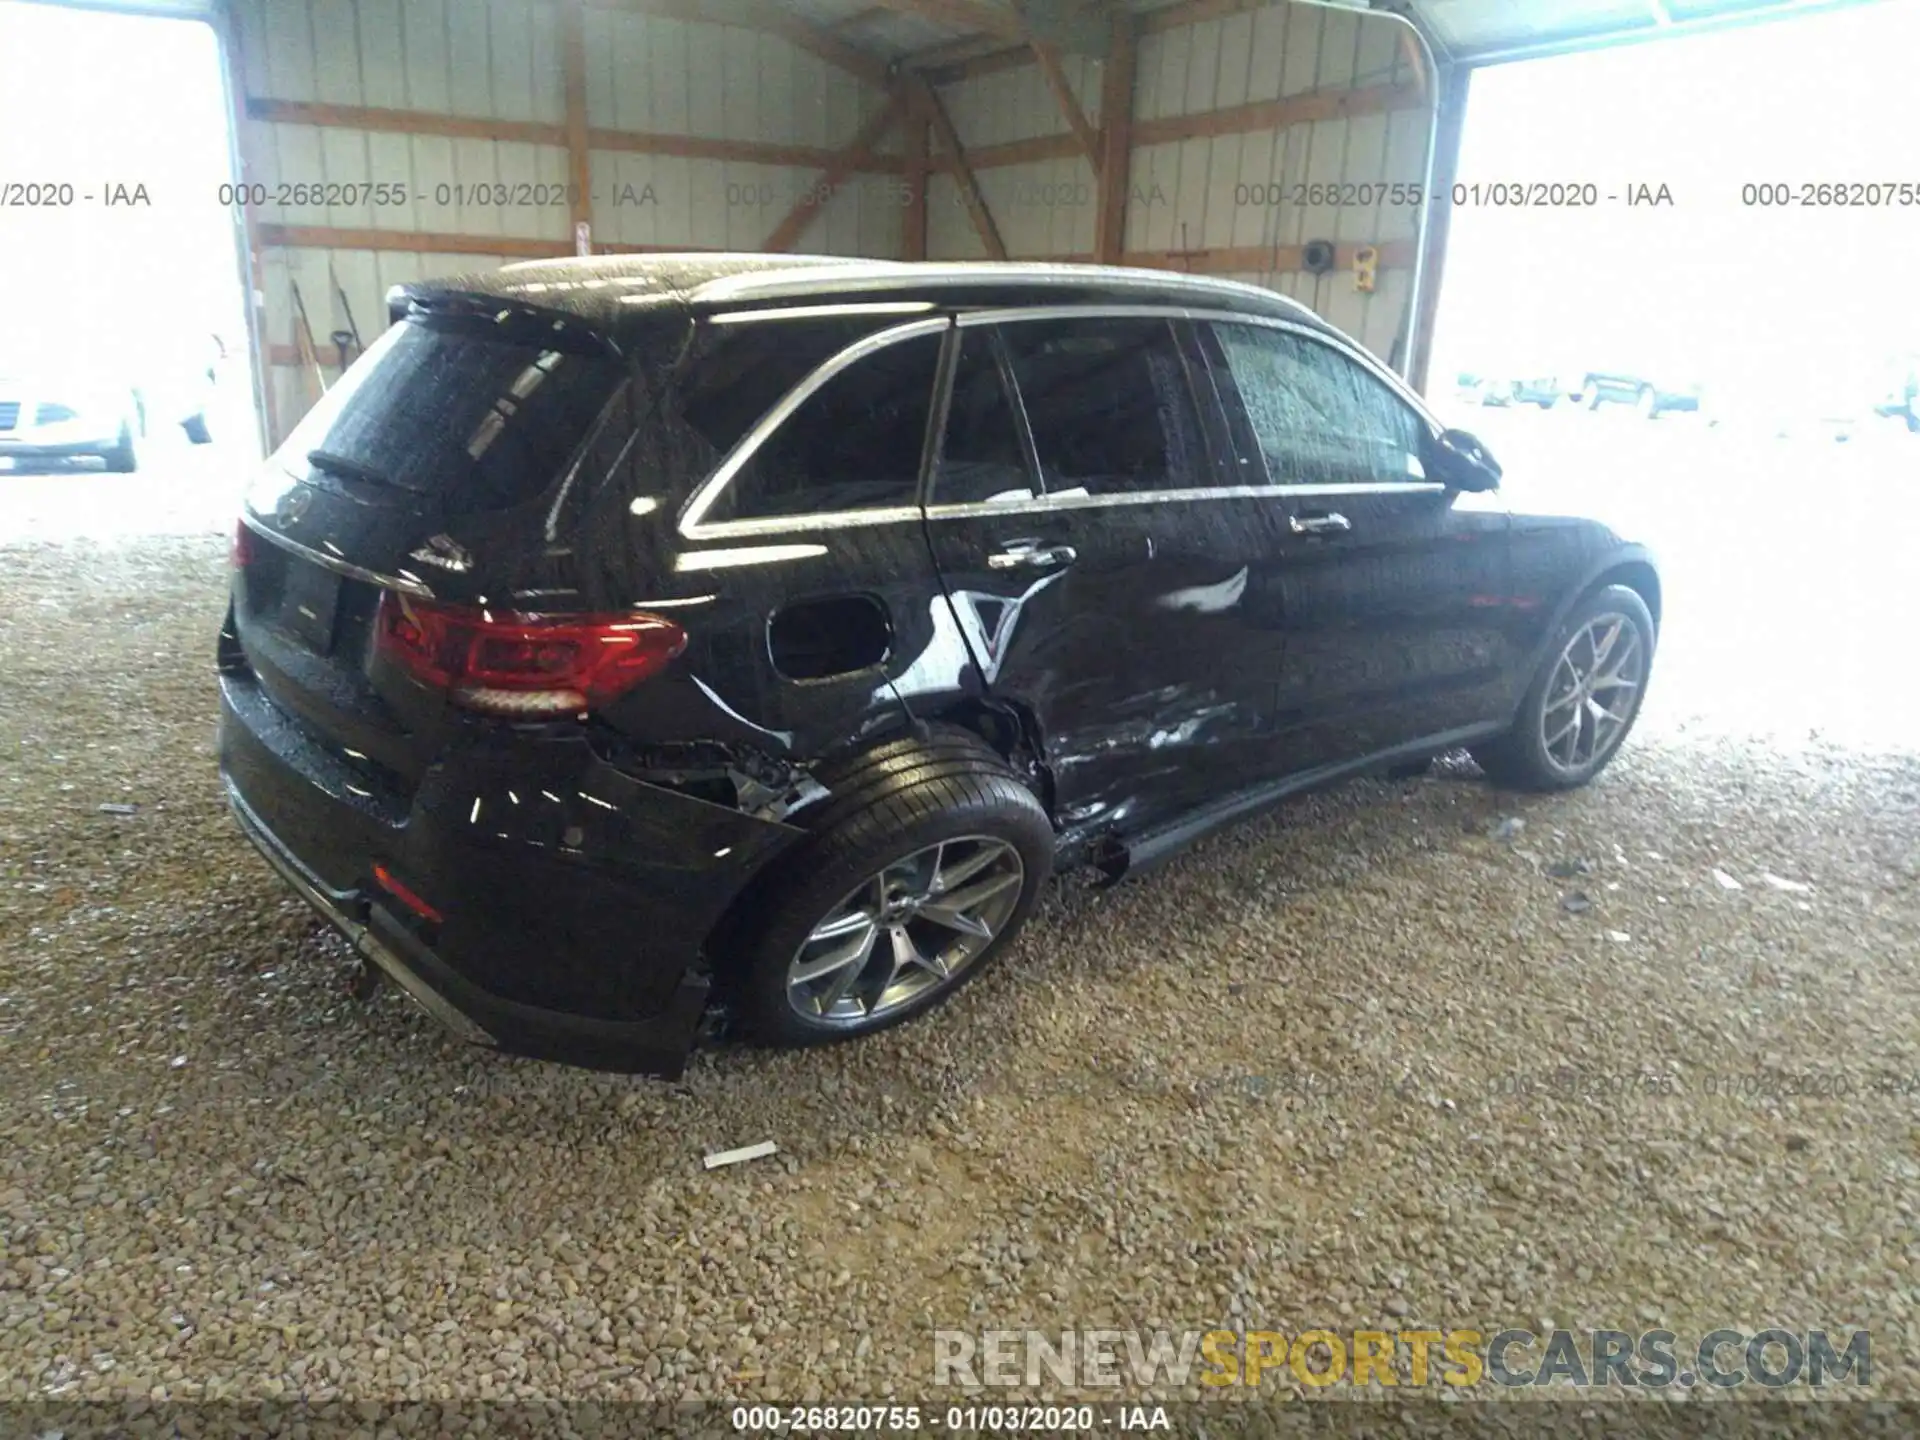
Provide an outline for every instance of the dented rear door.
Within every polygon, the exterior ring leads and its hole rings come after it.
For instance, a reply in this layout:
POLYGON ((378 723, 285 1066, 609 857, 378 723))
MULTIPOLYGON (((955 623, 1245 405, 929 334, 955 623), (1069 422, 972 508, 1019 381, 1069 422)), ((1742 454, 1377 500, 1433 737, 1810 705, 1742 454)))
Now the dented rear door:
POLYGON ((1059 823, 1072 835, 1135 834, 1260 778, 1248 766, 1261 744, 1262 634, 1250 628, 1244 600, 1251 566, 1271 540, 1254 525, 1228 522, 1220 497, 1222 445, 1209 393, 1197 389, 1179 324, 1166 318, 1130 316, 1027 319, 1017 314, 962 323, 951 398, 928 507, 928 533, 945 588, 990 694, 1030 715, 1053 782, 1059 823))

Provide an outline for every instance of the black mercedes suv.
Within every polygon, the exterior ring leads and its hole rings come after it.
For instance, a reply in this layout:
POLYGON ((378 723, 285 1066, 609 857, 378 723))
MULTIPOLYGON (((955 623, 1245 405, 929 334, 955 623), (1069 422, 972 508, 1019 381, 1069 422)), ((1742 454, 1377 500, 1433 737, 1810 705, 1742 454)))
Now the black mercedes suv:
POLYGON ((1495 780, 1537 789, 1577 786, 1605 766, 1636 719, 1656 641, 1660 585, 1649 553, 1588 519, 1510 514, 1485 449, 1441 425, 1393 374, 1308 310, 1269 291, 1197 276, 1068 265, 914 264, 780 256, 677 255, 532 262, 391 292, 389 327, 262 468, 236 529, 231 606, 219 643, 222 778, 240 824, 287 881, 415 999, 471 1040, 575 1064, 674 1076, 698 1037, 718 1029, 780 1044, 872 1032, 940 1002, 1008 945, 1050 875, 1083 865, 1115 880, 1291 792, 1467 746, 1495 780))

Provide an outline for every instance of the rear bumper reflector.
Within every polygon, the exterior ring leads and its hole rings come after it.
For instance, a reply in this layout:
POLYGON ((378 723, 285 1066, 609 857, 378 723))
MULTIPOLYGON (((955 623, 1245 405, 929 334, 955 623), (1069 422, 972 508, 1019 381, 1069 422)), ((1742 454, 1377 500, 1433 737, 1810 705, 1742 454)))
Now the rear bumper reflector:
POLYGON ((439 911, 419 896, 416 892, 393 876, 385 864, 375 864, 373 868, 374 879, 380 887, 420 917, 435 925, 443 924, 444 917, 439 911))

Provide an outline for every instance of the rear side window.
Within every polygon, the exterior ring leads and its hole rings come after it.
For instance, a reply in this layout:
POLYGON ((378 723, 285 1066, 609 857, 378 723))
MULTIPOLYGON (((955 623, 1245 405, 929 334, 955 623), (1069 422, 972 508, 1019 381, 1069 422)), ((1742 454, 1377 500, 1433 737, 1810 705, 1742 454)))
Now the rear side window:
POLYGON ((1324 342, 1269 327, 1220 323, 1212 327, 1273 484, 1411 483, 1425 479, 1419 456, 1428 430, 1424 420, 1406 401, 1358 362, 1324 342))
POLYGON ((556 483, 625 377, 619 360, 588 347, 557 348, 521 327, 511 338, 470 322, 413 319, 391 326, 298 424, 279 452, 279 463, 296 476, 317 469, 357 481, 435 497, 453 514, 505 509, 540 497, 556 483))
POLYGON ((915 505, 941 343, 938 333, 920 335, 883 346, 836 373, 799 405, 731 478, 704 519, 718 521, 806 515, 915 505))
POLYGON ((1007 324, 1002 330, 1049 494, 1094 495, 1190 488, 1210 483, 1199 418, 1170 322, 1155 319, 1091 318, 1082 320, 1020 322, 1007 324))
POLYGON ((898 323, 898 317, 849 316, 830 319, 780 320, 739 323, 711 321, 703 325, 678 385, 681 413, 690 426, 720 454, 728 452, 796 386, 821 365, 868 334, 898 323))

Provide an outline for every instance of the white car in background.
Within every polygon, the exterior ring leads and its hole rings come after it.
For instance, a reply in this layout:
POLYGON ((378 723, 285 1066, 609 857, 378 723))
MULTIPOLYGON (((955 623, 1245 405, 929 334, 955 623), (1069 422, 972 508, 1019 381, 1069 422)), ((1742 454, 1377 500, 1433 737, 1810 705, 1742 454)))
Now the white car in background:
POLYGON ((207 444, 213 439, 210 421, 226 347, 213 332, 189 332, 186 336, 131 343, 108 354, 80 343, 62 348, 18 339, 0 359, 0 468, 17 469, 99 458, 110 472, 133 472, 140 466, 139 444, 176 424, 192 444, 207 444))
POLYGON ((131 387, 54 367, 33 368, 25 365, 0 363, 0 468, 15 469, 98 457, 110 472, 131 472, 137 468, 136 436, 140 424, 138 403, 131 387))
POLYGON ((1510 374, 1489 375, 1483 372, 1462 372, 1457 376, 1456 397, 1463 404, 1505 408, 1523 404, 1551 410, 1564 396, 1560 379, 1549 373, 1524 371, 1524 378, 1515 378, 1510 374))

